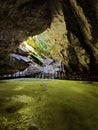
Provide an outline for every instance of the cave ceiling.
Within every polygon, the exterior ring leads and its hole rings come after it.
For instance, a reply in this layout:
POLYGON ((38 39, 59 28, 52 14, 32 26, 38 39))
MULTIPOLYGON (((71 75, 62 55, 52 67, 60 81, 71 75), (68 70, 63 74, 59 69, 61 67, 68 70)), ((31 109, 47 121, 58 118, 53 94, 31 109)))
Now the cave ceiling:
POLYGON ((3 65, 9 66, 8 62, 10 62, 9 57, 10 53, 16 53, 16 50, 20 43, 25 40, 29 36, 33 36, 41 33, 47 30, 51 35, 54 40, 56 45, 58 49, 59 57, 62 60, 65 65, 66 69, 70 71, 70 72, 75 71, 93 71, 98 73, 98 19, 98 0, 68 0, 16 0, 0 0, 0 63, 1 69, 3 65))

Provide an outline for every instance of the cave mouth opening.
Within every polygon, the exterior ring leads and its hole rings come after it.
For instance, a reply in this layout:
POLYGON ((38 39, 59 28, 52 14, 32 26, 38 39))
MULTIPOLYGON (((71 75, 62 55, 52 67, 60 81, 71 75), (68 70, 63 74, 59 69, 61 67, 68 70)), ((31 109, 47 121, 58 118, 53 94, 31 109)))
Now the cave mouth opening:
POLYGON ((16 52, 11 54, 10 57, 10 59, 14 65, 15 71, 12 72, 7 74, 1 75, 0 78, 6 79, 15 78, 33 78, 56 79, 64 79, 65 77, 65 69, 64 65, 58 55, 58 49, 56 47, 55 41, 49 32, 47 30, 42 33, 38 35, 26 37, 28 38, 26 40, 21 42, 16 50, 16 52))

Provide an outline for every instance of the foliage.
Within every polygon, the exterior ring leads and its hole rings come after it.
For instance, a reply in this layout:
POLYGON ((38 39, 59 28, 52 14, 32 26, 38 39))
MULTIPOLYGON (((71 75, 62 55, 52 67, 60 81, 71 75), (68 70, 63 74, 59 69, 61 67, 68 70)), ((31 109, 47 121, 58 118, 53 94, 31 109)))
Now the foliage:
POLYGON ((36 59, 35 61, 37 60, 41 62, 42 63, 45 58, 53 58, 54 54, 58 51, 56 51, 56 47, 54 42, 50 34, 48 34, 50 33, 46 31, 41 34, 33 37, 28 37, 28 39, 21 44, 23 48, 27 51, 29 55, 28 57, 31 58, 36 59))

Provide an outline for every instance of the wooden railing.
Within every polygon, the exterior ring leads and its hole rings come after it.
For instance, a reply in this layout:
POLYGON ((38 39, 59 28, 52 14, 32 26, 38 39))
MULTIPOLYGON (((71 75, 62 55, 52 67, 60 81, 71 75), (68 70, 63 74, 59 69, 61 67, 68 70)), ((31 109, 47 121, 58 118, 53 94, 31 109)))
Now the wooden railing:
POLYGON ((47 79, 53 79, 68 80, 76 80, 91 81, 98 81, 98 75, 92 74, 94 75, 86 74, 72 74, 60 72, 58 72, 53 74, 51 73, 46 73, 48 74, 43 73, 31 75, 21 75, 23 74, 19 75, 21 74, 17 75, 13 74, 0 75, 0 79, 7 79, 22 78, 32 78, 47 79))

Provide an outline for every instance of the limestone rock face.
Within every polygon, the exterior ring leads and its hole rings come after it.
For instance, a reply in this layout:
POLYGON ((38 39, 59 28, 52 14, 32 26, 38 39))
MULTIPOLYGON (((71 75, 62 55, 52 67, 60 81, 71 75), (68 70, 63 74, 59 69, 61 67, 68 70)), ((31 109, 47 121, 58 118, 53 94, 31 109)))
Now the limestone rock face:
POLYGON ((98 20, 98 10, 97 12, 98 5, 98 1, 94 2, 90 1, 91 0, 85 1, 76 0, 72 0, 66 1, 68 0, 64 0, 62 1, 56 1, 55 4, 57 6, 53 6, 52 11, 53 17, 52 22, 50 28, 50 32, 52 32, 52 36, 54 36, 56 45, 61 58, 65 64, 66 68, 71 72, 84 72, 88 71, 91 73, 98 73, 98 46, 98 29, 94 29, 97 28, 98 20), (91 11, 90 9, 91 7, 91 11), (55 16, 54 14, 55 12, 55 16))
MULTIPOLYGON (((98 73, 98 53, 98 29, 95 28, 97 28, 98 20, 98 1, 96 0, 94 2, 90 0, 86 1, 82 0, 68 0, 70 1, 64 0, 63 3, 63 7, 65 19, 68 32, 68 38, 70 43, 72 43, 71 45, 75 51, 74 56, 76 55, 77 59, 76 61, 79 61, 76 63, 78 64, 74 66, 77 67, 83 70, 88 69, 90 73, 98 73), (79 53, 76 52, 78 51, 79 53), (84 51, 84 55, 83 53, 84 51)), ((70 54, 73 52, 71 51, 70 51, 70 54)), ((72 55, 69 56, 72 56, 73 54, 72 55)))
MULTIPOLYGON (((93 0, 95 1, 90 0, 84 1, 86 0, 12 0, 6 0, 8 1, 1 0, 0 3, 0 68, 4 67, 5 66, 9 69, 8 62, 10 62, 9 57, 10 53, 16 53, 16 49, 18 48, 20 42, 24 41, 29 35, 33 36, 42 32, 45 30, 48 30, 55 42, 58 52, 57 58, 63 61, 67 70, 72 73, 74 72, 78 72, 82 73, 88 71, 86 72, 94 73, 98 74, 98 20, 98 0, 93 0)), ((12 67, 13 69, 13 64, 12 67)))
MULTIPOLYGON (((32 36, 38 34, 42 32, 49 26, 50 20, 50 16, 52 16, 48 13, 50 12, 48 7, 48 3, 44 0, 40 1, 41 0, 9 0, 5 1, 1 0, 0 3, 0 58, 1 56, 0 63, 0 68, 2 68, 2 66, 6 66, 10 61, 9 57, 10 53, 16 53, 16 49, 18 48, 20 42, 24 41, 27 37, 31 35, 32 36)), ((24 66, 23 67, 24 69, 24 66)))

